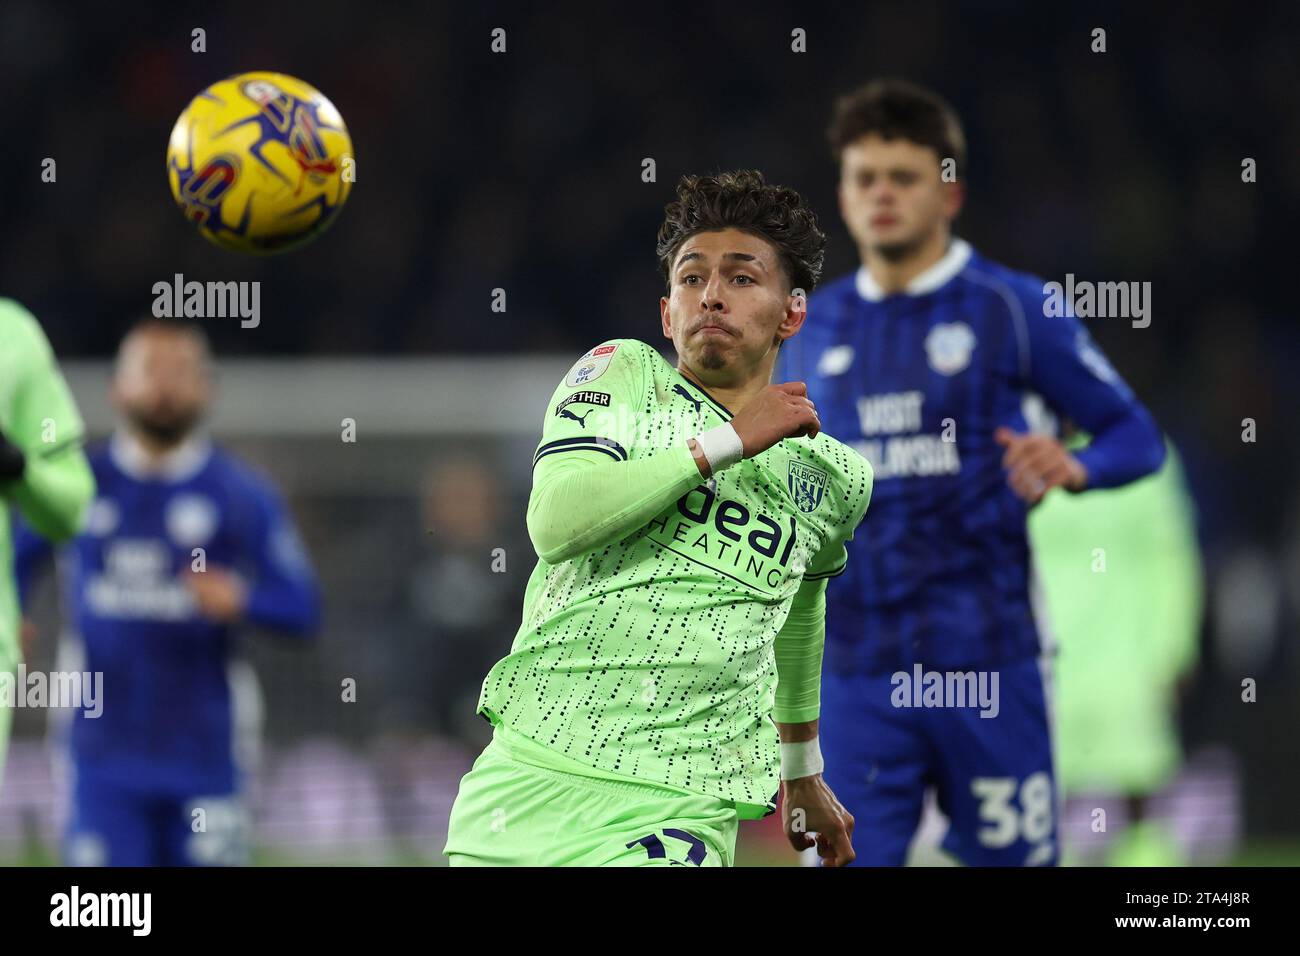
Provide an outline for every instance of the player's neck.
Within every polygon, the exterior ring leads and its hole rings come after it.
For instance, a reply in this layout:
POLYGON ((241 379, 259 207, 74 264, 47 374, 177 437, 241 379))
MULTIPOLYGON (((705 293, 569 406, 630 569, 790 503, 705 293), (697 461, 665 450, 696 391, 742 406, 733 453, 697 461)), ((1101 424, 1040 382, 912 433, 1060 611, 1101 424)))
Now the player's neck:
POLYGON ((769 365, 765 375, 761 373, 746 381, 734 384, 711 383, 679 361, 677 369, 682 376, 705 390, 716 401, 721 404, 733 414, 737 414, 765 387, 770 384, 772 370, 769 365))
POLYGON ((884 294, 891 295, 904 291, 910 282, 940 261, 946 253, 951 239, 951 231, 947 228, 940 228, 908 254, 901 258, 887 258, 875 250, 869 248, 864 251, 863 262, 871 277, 884 294))
POLYGON ((142 430, 132 427, 128 427, 127 432, 131 440, 151 465, 158 465, 184 444, 189 439, 189 434, 184 435, 179 441, 164 441, 142 430))

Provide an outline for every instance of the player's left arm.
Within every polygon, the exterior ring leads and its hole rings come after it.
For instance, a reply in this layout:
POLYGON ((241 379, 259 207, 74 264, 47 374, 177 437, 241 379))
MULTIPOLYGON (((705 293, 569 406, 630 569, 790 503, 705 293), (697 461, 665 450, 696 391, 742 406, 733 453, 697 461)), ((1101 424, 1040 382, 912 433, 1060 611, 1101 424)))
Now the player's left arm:
POLYGON ((84 434, 82 421, 44 333, 32 315, 13 302, 0 302, 0 334, 4 347, 19 359, 15 363, 20 377, 13 390, 9 410, 0 409, 0 498, 10 500, 37 533, 57 543, 73 536, 95 491, 94 478, 82 449, 84 434))
POLYGON ((284 633, 304 637, 312 637, 319 626, 321 600, 317 580, 305 548, 284 502, 276 491, 268 486, 248 489, 245 503, 251 508, 243 542, 247 572, 210 565, 201 572, 187 571, 186 579, 202 611, 212 619, 229 622, 244 621, 284 633))
POLYGON ((276 491, 267 487, 259 499, 255 522, 254 576, 250 584, 245 617, 253 623, 285 632, 306 636, 312 636, 319 626, 321 604, 319 587, 307 550, 284 502, 276 491))
POLYGON ((1033 505, 1051 488, 1059 486, 1075 492, 1091 488, 1118 487, 1157 470, 1165 458, 1164 442, 1157 424, 1076 319, 1063 316, 1053 317, 1042 315, 1041 297, 1023 296, 1027 340, 1028 384, 1053 407, 1093 436, 1087 447, 1073 454, 1054 436, 1016 433, 1005 427, 998 429, 994 437, 1005 449, 1003 465, 1008 471, 1008 482, 1018 495, 1033 505))
POLYGON ((774 643, 778 677, 774 715, 781 741, 781 808, 783 827, 792 846, 799 851, 815 845, 825 866, 844 866, 855 858, 851 840, 854 820, 823 780, 821 755, 818 745, 821 670, 824 644, 827 577, 804 580, 796 594, 786 620, 774 643))
POLYGON ((824 866, 845 866, 855 858, 852 842, 854 820, 822 778, 822 758, 818 744, 822 663, 825 641, 826 591, 829 579, 843 573, 849 560, 848 545, 866 512, 875 481, 870 465, 861 457, 851 457, 847 468, 839 473, 835 497, 847 520, 833 527, 825 544, 811 557, 788 614, 776 638, 774 647, 778 680, 773 715, 779 731, 782 753, 781 765, 782 821, 788 840, 797 851, 816 845, 824 866))

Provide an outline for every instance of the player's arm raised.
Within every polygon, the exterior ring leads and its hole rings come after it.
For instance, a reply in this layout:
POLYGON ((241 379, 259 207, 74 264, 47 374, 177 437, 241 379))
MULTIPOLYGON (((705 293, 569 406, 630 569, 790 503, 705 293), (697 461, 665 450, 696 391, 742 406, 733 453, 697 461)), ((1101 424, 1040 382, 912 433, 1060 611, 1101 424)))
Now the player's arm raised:
POLYGON ((614 346, 614 351, 593 357, 597 362, 592 372, 582 373, 593 361, 584 355, 554 394, 540 445, 534 457, 534 476, 527 517, 529 535, 539 556, 548 563, 559 563, 618 540, 641 527, 666 507, 713 473, 770 447, 782 438, 817 428, 810 402, 791 393, 792 386, 772 386, 773 395, 764 394, 732 420, 680 444, 631 459, 628 450, 637 436, 647 432, 639 418, 645 414, 645 371, 637 342, 609 342, 588 354, 614 346))
POLYGON ((1121 486, 1157 470, 1164 460, 1165 448, 1158 426, 1077 320, 1067 316, 1042 316, 1041 302, 1032 288, 1022 296, 1026 314, 1028 382, 1058 413, 1068 416, 1093 437, 1087 447, 1073 454, 1051 435, 1020 434, 1002 426, 995 433, 995 439, 1005 450, 1003 461, 1011 488, 1031 506, 1054 486, 1073 491, 1121 486))
POLYGON ((243 490, 244 509, 238 538, 243 555, 240 563, 249 573, 208 563, 201 573, 186 567, 181 577, 191 591, 201 611, 211 619, 225 623, 243 620, 285 635, 308 638, 316 635, 321 619, 321 592, 312 564, 288 508, 277 490, 260 480, 249 480, 243 490))

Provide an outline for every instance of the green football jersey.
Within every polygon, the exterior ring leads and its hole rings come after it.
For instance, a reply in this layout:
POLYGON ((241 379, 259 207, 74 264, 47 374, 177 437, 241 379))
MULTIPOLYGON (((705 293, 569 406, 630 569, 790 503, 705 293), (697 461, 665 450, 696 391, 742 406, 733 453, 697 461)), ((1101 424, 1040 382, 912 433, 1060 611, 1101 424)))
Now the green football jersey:
POLYGON ((742 807, 767 809, 778 787, 779 743, 772 715, 777 677, 773 645, 802 582, 843 572, 847 559, 846 544, 865 513, 872 488, 872 468, 861 455, 826 435, 785 440, 704 480, 685 444, 688 439, 731 419, 731 413, 644 342, 620 338, 604 343, 580 358, 552 396, 534 461, 534 497, 548 467, 577 456, 593 461, 636 462, 651 455, 680 477, 677 499, 611 542, 553 562, 540 560, 527 583, 522 621, 509 655, 494 665, 483 684, 479 712, 593 772, 625 777, 729 800, 742 807))
POLYGON ((1154 792, 1175 772, 1180 758, 1175 716, 1177 679, 1197 660, 1203 602, 1202 568, 1196 534, 1194 505, 1184 480, 1180 458, 1168 442, 1165 463, 1158 471, 1122 487, 1075 494, 1053 489, 1028 515, 1028 529, 1036 574, 1045 597, 1049 630, 1057 646, 1054 662, 1054 731, 1058 783, 1067 795, 1113 789, 1134 793, 1154 792))
POLYGON ((94 479, 81 449, 83 438, 83 424, 42 330, 33 316, 14 301, 0 299, 0 431, 26 454, 26 467, 21 479, 0 483, 0 670, 15 666, 19 659, 18 634, 19 614, 12 567, 13 557, 10 524, 10 508, 17 509, 37 532, 56 540, 72 536, 94 492, 94 479))

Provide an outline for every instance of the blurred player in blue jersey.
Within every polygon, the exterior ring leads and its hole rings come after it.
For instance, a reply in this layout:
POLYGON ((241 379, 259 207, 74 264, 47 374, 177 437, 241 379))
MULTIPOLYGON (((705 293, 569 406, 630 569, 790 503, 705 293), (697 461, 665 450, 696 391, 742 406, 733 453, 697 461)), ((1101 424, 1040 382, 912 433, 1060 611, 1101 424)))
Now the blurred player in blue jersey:
MULTIPOLYGON (((236 755, 242 716, 236 702, 250 672, 237 655, 236 634, 245 623, 309 637, 318 625, 319 597, 313 572, 284 503, 267 479, 209 441, 198 429, 214 390, 207 340, 196 326, 147 319, 133 328, 121 343, 111 395, 121 423, 109 442, 89 455, 98 490, 80 533, 67 549, 62 584, 76 650, 61 655, 60 668, 102 673, 102 712, 97 718, 76 710, 70 729, 72 808, 64 855, 69 865, 229 865, 247 862, 248 819, 241 797, 241 767, 236 755)), ((23 590, 47 542, 24 529, 17 542, 19 580, 23 590)))
POLYGON ((861 269, 825 285, 811 298, 804 333, 791 343, 780 378, 805 380, 826 432, 857 448, 875 467, 873 510, 852 542, 847 572, 829 586, 822 733, 827 780, 854 818, 858 865, 902 864, 930 786, 950 823, 943 847, 971 866, 1055 864, 1057 813, 1039 627, 1033 607, 1026 514, 1048 489, 1060 486, 1072 492, 1123 485, 1160 467, 1165 449, 1155 424, 1076 319, 1045 315, 1043 281, 984 258, 950 231, 964 199, 965 145, 958 119, 944 101, 911 84, 880 80, 838 101, 829 135, 838 170, 840 211, 860 253, 861 269), (1053 435, 1032 431, 1038 408, 1070 417, 1093 436, 1089 446, 1072 455, 1053 435))

